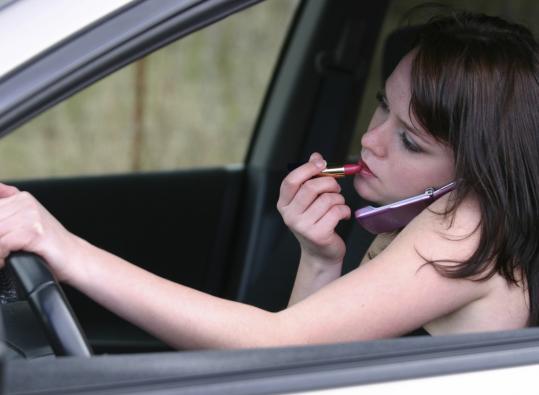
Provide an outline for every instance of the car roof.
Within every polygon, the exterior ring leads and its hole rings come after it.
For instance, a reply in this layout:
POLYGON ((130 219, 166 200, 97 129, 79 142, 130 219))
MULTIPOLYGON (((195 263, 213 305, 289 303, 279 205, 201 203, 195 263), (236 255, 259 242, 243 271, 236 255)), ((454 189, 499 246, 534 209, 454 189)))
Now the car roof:
POLYGON ((45 50, 82 30, 98 20, 135 1, 136 0, 80 0, 76 1, 68 0, 5 0, 0 2, 0 37, 9 37, 13 39, 3 40, 2 45, 2 55, 0 59, 0 78, 41 53, 45 50))

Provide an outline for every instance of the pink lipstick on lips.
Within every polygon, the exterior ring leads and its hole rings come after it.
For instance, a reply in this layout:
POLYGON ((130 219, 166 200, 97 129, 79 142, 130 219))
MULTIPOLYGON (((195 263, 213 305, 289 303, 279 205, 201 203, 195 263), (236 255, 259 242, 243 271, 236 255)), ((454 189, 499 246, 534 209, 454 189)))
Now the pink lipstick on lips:
POLYGON ((349 175, 353 175, 358 173, 366 167, 362 161, 357 164, 345 164, 339 167, 329 167, 321 171, 319 175, 322 176, 328 176, 338 178, 343 177, 349 175))

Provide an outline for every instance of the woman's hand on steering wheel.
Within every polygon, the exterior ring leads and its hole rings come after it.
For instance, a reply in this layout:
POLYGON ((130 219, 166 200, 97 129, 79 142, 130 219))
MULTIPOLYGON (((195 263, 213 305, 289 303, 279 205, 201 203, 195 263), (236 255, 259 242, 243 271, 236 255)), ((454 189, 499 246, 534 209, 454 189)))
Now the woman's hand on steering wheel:
POLYGON ((65 280, 69 277, 67 260, 70 255, 70 251, 75 251, 77 238, 69 232, 28 192, 21 192, 15 187, 0 183, 0 268, 4 266, 6 257, 12 252, 23 251, 34 253, 42 257, 49 265, 56 278, 61 281, 65 280))

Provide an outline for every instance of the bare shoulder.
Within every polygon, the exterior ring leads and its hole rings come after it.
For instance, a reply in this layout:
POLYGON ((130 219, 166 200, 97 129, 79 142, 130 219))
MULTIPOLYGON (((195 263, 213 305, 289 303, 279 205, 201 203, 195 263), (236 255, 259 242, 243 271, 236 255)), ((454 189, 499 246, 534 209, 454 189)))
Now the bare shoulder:
POLYGON ((481 217, 478 202, 471 198, 466 198, 452 213, 445 215, 453 197, 448 194, 439 199, 421 213, 403 229, 388 247, 377 257, 372 261, 373 265, 379 265, 378 270, 390 270, 398 276, 408 279, 407 284, 411 286, 420 286, 441 306, 446 304, 447 311, 460 308, 469 303, 487 296, 491 289, 490 282, 472 281, 476 278, 463 278, 457 279, 448 277, 439 272, 430 262, 449 267, 457 265, 466 261, 472 256, 477 249, 481 234, 480 223, 481 217))
POLYGON ((478 202, 473 197, 467 197, 450 214, 446 213, 453 197, 451 194, 447 194, 433 203, 413 220, 401 233, 394 243, 393 248, 408 248, 413 247, 420 256, 428 261, 440 260, 451 264, 451 262, 461 262, 467 260, 477 249, 481 233, 480 226, 481 216, 478 202))
MULTIPOLYGON (((453 217, 442 215, 450 201, 449 197, 440 199, 414 219, 379 255, 300 302, 286 310, 282 315, 296 326, 290 332, 299 332, 310 341, 343 341, 398 336, 452 314, 470 310, 472 306, 488 297, 490 286, 485 282, 472 281, 468 278, 450 278, 439 273, 429 260, 450 261, 465 261, 475 250, 480 236, 478 226, 480 218, 477 206, 473 200, 466 200, 457 208, 453 217)), ((460 326, 467 328, 477 327, 478 314, 471 314, 459 319, 460 326)), ((447 324, 437 333, 452 333, 458 331, 447 324)))

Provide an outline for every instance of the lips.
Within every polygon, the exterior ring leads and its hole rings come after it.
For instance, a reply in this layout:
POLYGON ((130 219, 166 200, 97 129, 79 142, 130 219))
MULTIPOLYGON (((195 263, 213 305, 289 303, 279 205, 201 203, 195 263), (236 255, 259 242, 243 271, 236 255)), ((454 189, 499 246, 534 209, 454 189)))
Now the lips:
POLYGON ((357 163, 360 164, 362 166, 362 170, 361 170, 360 174, 371 176, 375 176, 371 169, 368 166, 362 159, 357 163))

